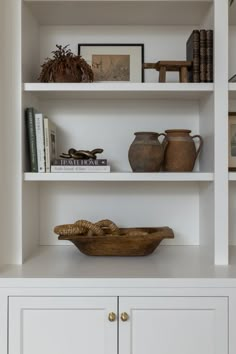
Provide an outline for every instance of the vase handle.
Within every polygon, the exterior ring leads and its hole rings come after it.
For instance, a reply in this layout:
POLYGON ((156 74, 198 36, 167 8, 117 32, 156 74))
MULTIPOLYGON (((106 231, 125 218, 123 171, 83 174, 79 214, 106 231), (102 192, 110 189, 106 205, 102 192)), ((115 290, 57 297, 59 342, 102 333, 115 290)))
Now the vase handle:
POLYGON ((164 151, 164 153, 167 147, 169 142, 167 138, 167 135, 164 133, 162 133, 158 135, 158 139, 159 137, 160 136, 164 136, 164 138, 162 142, 162 144, 164 151))
POLYGON ((198 156, 203 145, 203 140, 201 136, 199 135, 196 135, 192 136, 192 139, 197 138, 199 138, 200 143, 198 148, 196 152, 196 156, 195 160, 196 160, 198 156))

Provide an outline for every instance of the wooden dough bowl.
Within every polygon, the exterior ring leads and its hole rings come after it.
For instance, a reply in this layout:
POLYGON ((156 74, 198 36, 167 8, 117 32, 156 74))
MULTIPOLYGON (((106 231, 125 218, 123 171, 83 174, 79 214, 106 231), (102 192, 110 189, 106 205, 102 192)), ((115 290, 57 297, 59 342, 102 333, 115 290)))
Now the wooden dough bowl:
POLYGON ((111 234, 106 234, 101 236, 95 235, 61 235, 57 238, 60 240, 67 240, 72 242, 83 254, 91 256, 145 256, 151 254, 164 238, 174 238, 174 234, 172 229, 168 227, 159 227, 157 228, 119 228, 119 235, 111 234))

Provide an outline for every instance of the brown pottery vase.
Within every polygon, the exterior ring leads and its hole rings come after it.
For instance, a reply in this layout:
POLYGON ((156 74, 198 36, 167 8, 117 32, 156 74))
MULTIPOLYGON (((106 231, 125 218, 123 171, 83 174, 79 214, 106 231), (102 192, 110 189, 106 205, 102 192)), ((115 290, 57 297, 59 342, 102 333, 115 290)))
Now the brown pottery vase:
POLYGON ((166 147, 163 168, 164 171, 173 172, 189 172, 193 170, 195 162, 203 145, 203 140, 201 136, 199 135, 190 136, 191 130, 181 129, 173 129, 171 130, 165 130, 166 136, 163 142, 164 148, 166 144, 168 144, 166 147), (195 138, 198 138, 200 142, 199 147, 196 149, 194 141, 195 138))
POLYGON ((158 137, 166 134, 160 134, 153 132, 134 132, 135 138, 130 147, 128 152, 128 156, 129 162, 133 172, 156 172, 160 171, 161 165, 163 161, 164 157, 164 146, 159 142, 158 137))

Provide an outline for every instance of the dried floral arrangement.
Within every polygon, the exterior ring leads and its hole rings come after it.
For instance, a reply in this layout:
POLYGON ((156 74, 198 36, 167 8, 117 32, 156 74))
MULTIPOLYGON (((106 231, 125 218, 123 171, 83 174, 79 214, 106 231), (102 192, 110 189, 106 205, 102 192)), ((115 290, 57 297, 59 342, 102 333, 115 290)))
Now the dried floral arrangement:
POLYGON ((39 82, 93 82, 93 72, 90 66, 81 56, 77 56, 72 53, 70 49, 68 49, 68 45, 65 46, 57 45, 55 46, 59 49, 52 51, 53 55, 53 58, 47 58, 44 64, 41 65, 42 69, 39 78, 39 82))

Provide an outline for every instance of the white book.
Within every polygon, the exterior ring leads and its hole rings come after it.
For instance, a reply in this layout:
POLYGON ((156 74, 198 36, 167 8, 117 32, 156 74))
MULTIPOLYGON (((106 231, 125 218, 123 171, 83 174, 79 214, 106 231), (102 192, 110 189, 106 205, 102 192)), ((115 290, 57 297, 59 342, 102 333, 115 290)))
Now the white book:
POLYGON ((57 156, 57 143, 56 132, 56 128, 55 124, 51 122, 49 118, 45 117, 44 118, 44 128, 45 148, 45 152, 46 168, 46 172, 50 172, 52 162, 57 156))
POLYGON ((35 113, 35 124, 36 142, 37 156, 38 168, 38 172, 42 173, 46 171, 45 156, 45 152, 44 133, 44 129, 43 114, 41 113, 35 113))
POLYGON ((51 168, 51 172, 54 173, 58 173, 56 172, 62 173, 66 172, 64 173, 82 172, 86 173, 87 172, 110 172, 110 167, 109 165, 103 166, 84 166, 79 165, 71 166, 72 165, 67 166, 63 165, 63 166, 56 165, 52 165, 51 168))

